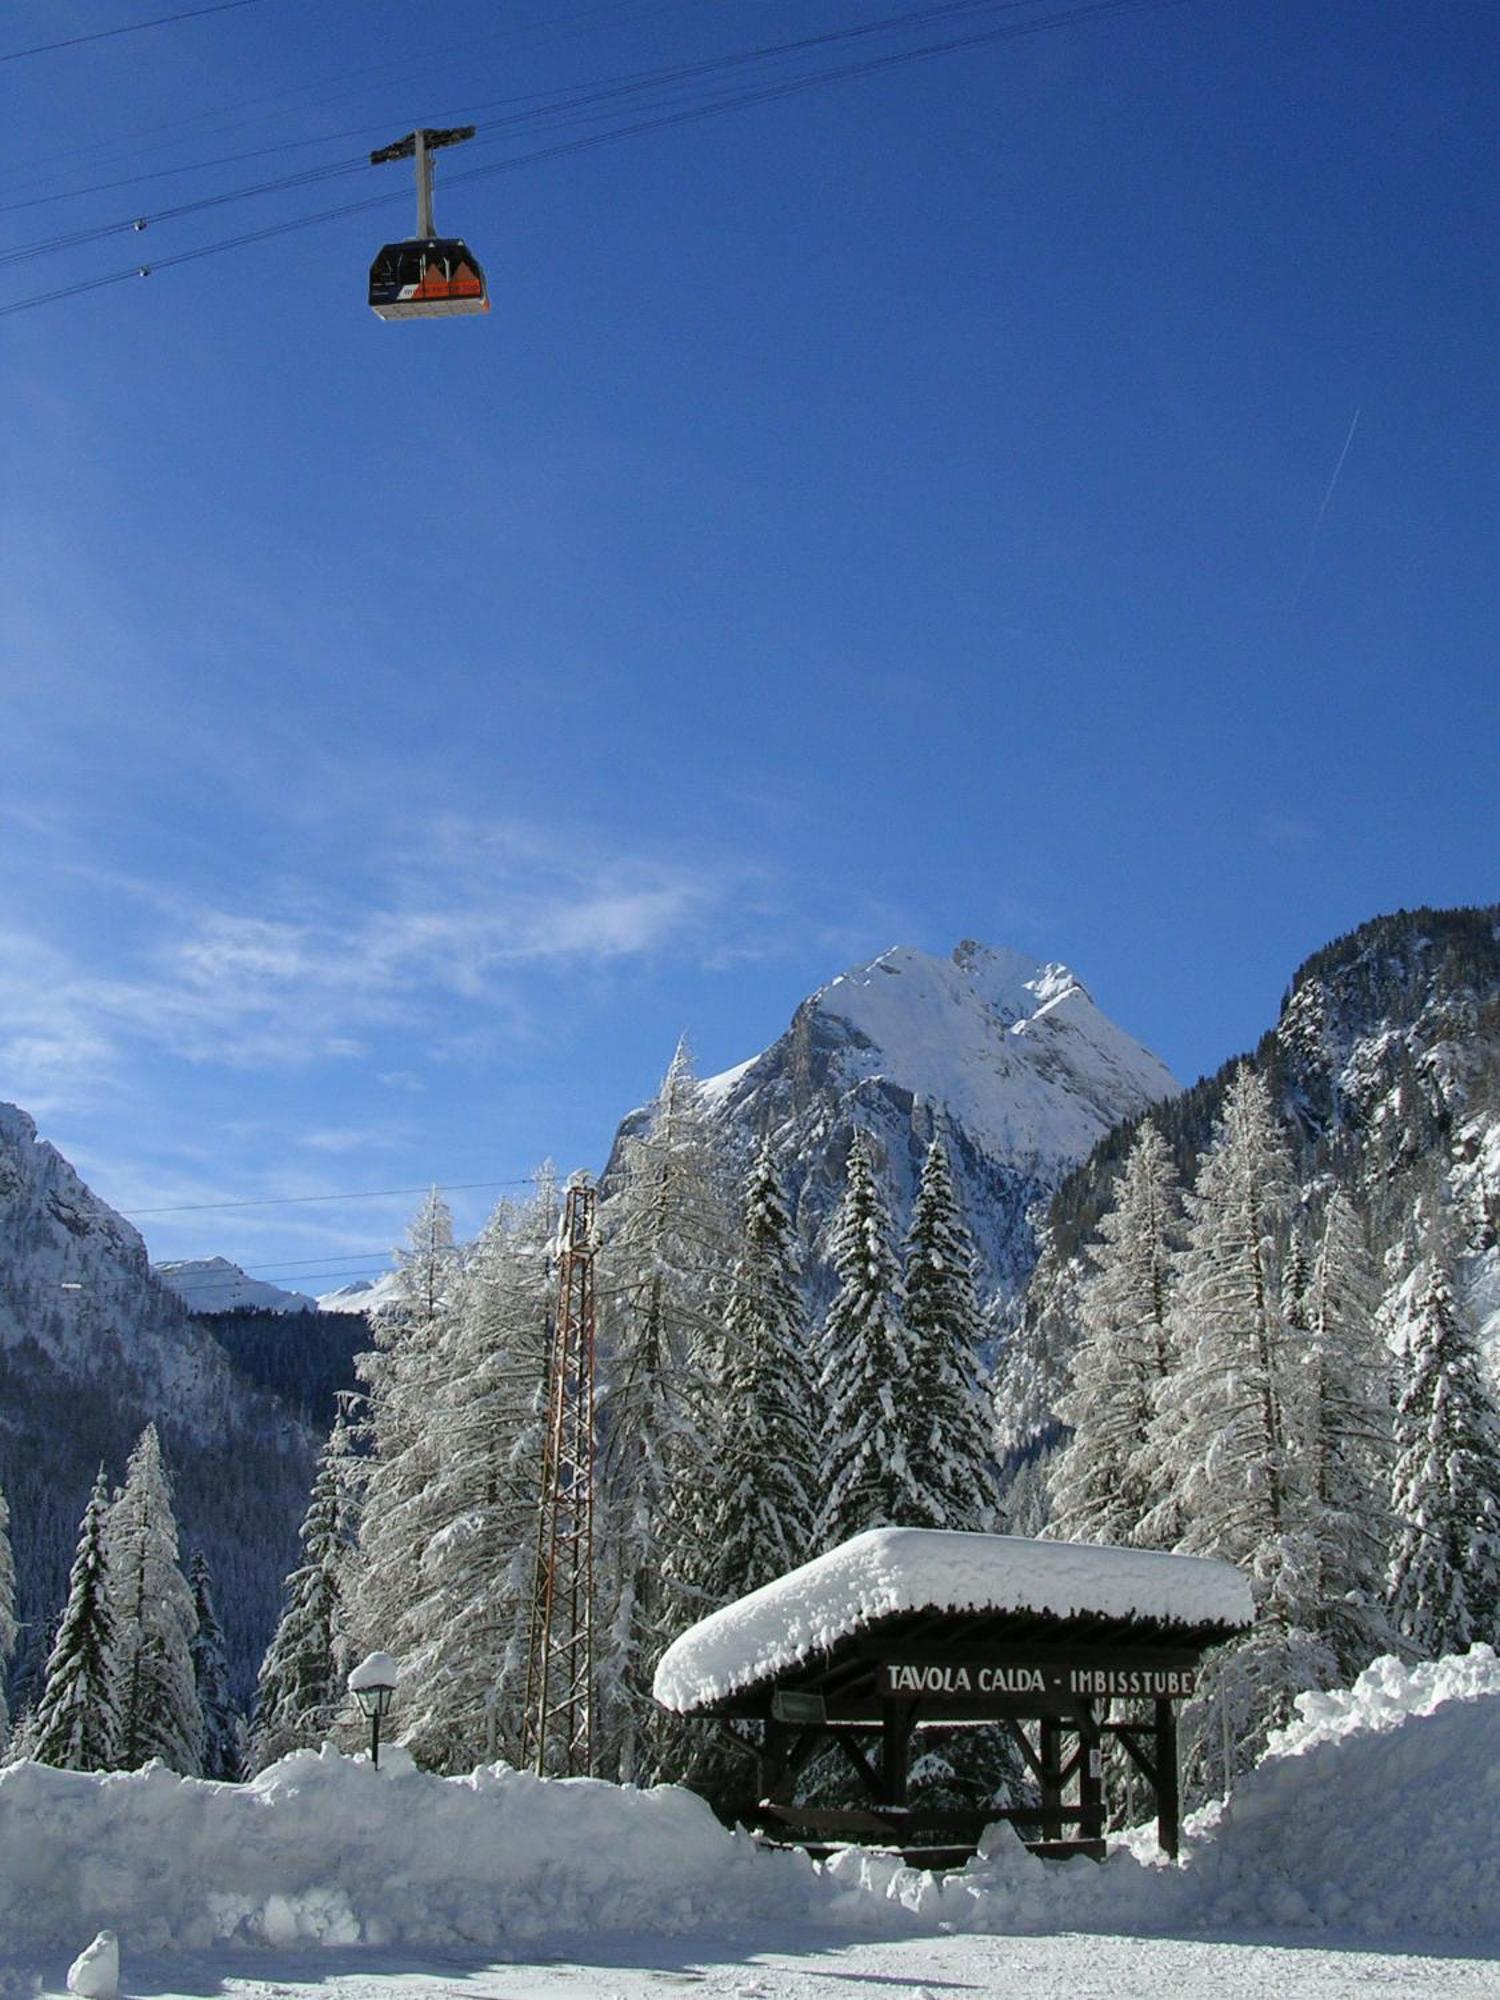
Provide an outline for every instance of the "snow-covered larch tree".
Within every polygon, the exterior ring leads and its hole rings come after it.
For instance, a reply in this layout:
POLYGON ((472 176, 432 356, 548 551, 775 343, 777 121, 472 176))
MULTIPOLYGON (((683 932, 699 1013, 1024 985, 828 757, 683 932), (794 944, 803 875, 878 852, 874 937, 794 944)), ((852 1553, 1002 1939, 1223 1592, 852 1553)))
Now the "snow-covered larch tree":
POLYGON ((1323 1613, 1317 1541, 1307 1503, 1310 1454, 1304 1425, 1300 1349, 1290 1336, 1284 1315, 1283 1266, 1296 1194, 1288 1145, 1261 1075, 1242 1064, 1229 1086, 1221 1118, 1188 1204, 1189 1226, 1169 1323, 1182 1359, 1162 1387, 1149 1441, 1182 1526, 1178 1550, 1233 1561, 1248 1572, 1256 1598, 1257 1627, 1245 1640, 1216 1654, 1183 1721, 1190 1777, 1226 1724, 1242 1769, 1255 1759, 1269 1729, 1284 1720, 1296 1692, 1336 1680, 1337 1663, 1321 1632, 1323 1613))
POLYGON ((210 1780, 235 1781, 243 1775, 245 1748, 243 1719, 231 1698, 226 1645, 215 1607, 212 1573, 204 1552, 197 1550, 188 1571, 196 1626, 190 1649, 194 1678, 203 1725, 203 1745, 200 1776, 210 1780))
POLYGON ((912 1371, 899 1392, 898 1409, 906 1416, 906 1452, 912 1487, 921 1511, 905 1524, 957 1530, 986 1529, 993 1519, 995 1503, 991 1465, 989 1399, 981 1380, 982 1315, 974 1289, 975 1249, 960 1211, 943 1140, 934 1136, 925 1159, 905 1248, 903 1321, 912 1371))
POLYGON ((0 1489, 0 1756, 5 1752, 9 1731, 9 1714, 6 1699, 6 1672, 19 1630, 15 1614, 15 1570, 9 1532, 9 1512, 3 1489, 0 1489))
POLYGON ((551 1283, 547 1254, 556 1225, 556 1192, 548 1180, 537 1203, 519 1212, 503 1203, 480 1235, 446 1316, 431 1421, 439 1440, 423 1508, 429 1525, 412 1622, 419 1639, 403 1658, 401 1741, 428 1767, 457 1773, 489 1757, 520 1754, 527 1620, 534 1556, 551 1283))
POLYGON ((1392 1643, 1385 1601, 1392 1446, 1390 1359, 1378 1326, 1378 1285, 1359 1216, 1346 1193, 1335 1187, 1326 1202, 1294 1316, 1302 1328, 1302 1406, 1297 1424, 1310 1456, 1303 1483, 1319 1564, 1320 1627, 1335 1652, 1342 1677, 1350 1680, 1392 1643))
POLYGON ((350 1657, 344 1636, 343 1593, 345 1567, 349 1551, 349 1439, 341 1413, 322 1451, 300 1534, 302 1562, 285 1581, 286 1605, 261 1666, 255 1698, 249 1764, 257 1772, 296 1749, 321 1747, 346 1701, 345 1672, 350 1657))
POLYGON ((1049 1467, 1050 1533, 1058 1538, 1103 1544, 1172 1546, 1179 1533, 1171 1489, 1150 1446, 1157 1399, 1173 1369, 1175 1353, 1168 1315, 1173 1257, 1180 1225, 1182 1194, 1169 1149, 1155 1124, 1146 1120, 1137 1134, 1118 1180, 1114 1207, 1102 1217, 1079 1298, 1080 1340, 1072 1358, 1072 1382, 1057 1411, 1073 1433, 1049 1467))
POLYGON ((719 1150, 705 1114, 685 1041, 680 1043, 641 1131, 624 1143, 621 1168, 601 1212, 603 1328, 600 1507, 605 1560, 600 1566, 599 1662, 604 1749, 597 1768, 628 1782, 650 1782, 672 1768, 675 1753, 668 1748, 680 1731, 650 1697, 655 1665, 666 1645, 703 1611, 707 1537, 696 1503, 705 1481, 711 1383, 717 1373, 725 1280, 733 1258, 734 1231, 719 1150))
POLYGON ((118 1758, 121 1734, 116 1687, 113 1628, 105 1531, 109 1508, 108 1486, 102 1465, 83 1517, 69 1581, 69 1594, 46 1666, 40 1698, 27 1731, 31 1756, 39 1762, 73 1770, 94 1771, 114 1769, 118 1758))
POLYGON ((806 1308, 800 1280, 795 1229, 770 1149, 763 1147, 745 1183, 743 1228, 726 1308, 713 1431, 715 1447, 705 1471, 703 1503, 709 1558, 704 1574, 706 1595, 713 1606, 730 1602, 809 1560, 815 1554, 817 1427, 806 1308))
POLYGON ((1399 1525, 1389 1577, 1395 1623, 1413 1647, 1430 1656, 1464 1650, 1475 1641, 1500 1642, 1500 1416, 1483 1378, 1475 1342, 1460 1313, 1443 1256, 1434 1250, 1423 1257, 1399 1289, 1390 1316, 1398 1343, 1400 1389, 1395 1421, 1396 1456, 1391 1510, 1399 1525))
POLYGON ((154 1423, 147 1425, 128 1461, 125 1484, 111 1506, 106 1529, 121 1735, 119 1757, 122 1768, 136 1768, 157 1757, 184 1776, 198 1774, 203 1746, 203 1720, 194 1683, 192 1644, 196 1624, 191 1593, 181 1570, 170 1483, 154 1423))
POLYGON ((421 1565, 432 1523, 428 1495, 442 1443, 431 1418, 441 1396, 441 1368, 446 1322, 461 1274, 461 1259, 454 1241, 451 1211, 435 1187, 424 1200, 409 1228, 407 1245, 398 1251, 397 1296, 375 1317, 375 1350, 357 1357, 356 1369, 366 1389, 365 1456, 357 1462, 362 1481, 357 1551, 349 1566, 348 1628, 358 1651, 383 1650, 402 1658, 421 1642, 415 1611, 422 1598, 421 1565))
POLYGON ((869 1139, 857 1133, 849 1151, 846 1191, 829 1239, 829 1259, 839 1283, 820 1330, 818 1394, 824 1421, 820 1452, 824 1489, 818 1540, 827 1549, 870 1527, 922 1523, 925 1501, 908 1455, 908 1422, 898 1402, 909 1394, 912 1356, 905 1323, 900 1267, 891 1239, 891 1217, 879 1183, 869 1139))
POLYGON ((1047 1491, 1050 1466, 1065 1440, 1057 1409, 1069 1386, 1069 1362, 1080 1318, 1077 1302, 1083 1278, 1082 1256, 1060 1254, 1052 1227, 1044 1219, 1037 1231, 1039 1257, 1017 1314, 999 1297, 991 1308, 989 1337, 997 1352, 992 1395, 993 1443, 1004 1481, 999 1513, 1005 1532, 1032 1537, 1045 1529, 1050 1504, 1047 1491))

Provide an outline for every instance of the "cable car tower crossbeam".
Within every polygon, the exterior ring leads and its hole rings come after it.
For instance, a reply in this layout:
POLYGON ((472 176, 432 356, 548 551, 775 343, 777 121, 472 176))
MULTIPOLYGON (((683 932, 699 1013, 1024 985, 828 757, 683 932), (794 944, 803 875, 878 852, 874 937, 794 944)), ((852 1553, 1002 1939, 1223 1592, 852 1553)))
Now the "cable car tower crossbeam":
POLYGON ((594 1712, 593 1603, 593 1517, 595 1454, 595 1368, 596 1322, 594 1271, 597 1191, 585 1175, 576 1175, 567 1188, 560 1238, 557 1307, 548 1377, 548 1413, 544 1444, 528 1658, 522 1761, 541 1775, 592 1775, 594 1712))

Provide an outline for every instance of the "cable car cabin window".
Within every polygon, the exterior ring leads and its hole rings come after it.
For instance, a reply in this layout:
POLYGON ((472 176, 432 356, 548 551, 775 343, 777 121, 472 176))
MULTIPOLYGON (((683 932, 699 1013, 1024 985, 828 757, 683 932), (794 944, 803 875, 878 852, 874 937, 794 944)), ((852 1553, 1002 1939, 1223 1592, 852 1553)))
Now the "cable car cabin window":
POLYGON ((370 268, 369 305, 383 319, 457 316, 489 312, 489 299, 482 269, 462 239, 415 239, 383 246, 370 268))

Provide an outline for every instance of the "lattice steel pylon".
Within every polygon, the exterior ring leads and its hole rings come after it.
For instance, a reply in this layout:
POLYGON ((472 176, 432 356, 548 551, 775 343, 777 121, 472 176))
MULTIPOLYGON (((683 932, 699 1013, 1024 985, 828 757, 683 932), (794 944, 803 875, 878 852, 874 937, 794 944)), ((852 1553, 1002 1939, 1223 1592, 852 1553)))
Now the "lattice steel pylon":
POLYGON ((559 1236, 557 1306, 550 1361, 526 1687, 523 1762, 542 1776, 592 1775, 594 1716, 593 1604, 593 1536, 596 1318, 594 1274, 597 1192, 587 1175, 578 1174, 568 1184, 559 1236))

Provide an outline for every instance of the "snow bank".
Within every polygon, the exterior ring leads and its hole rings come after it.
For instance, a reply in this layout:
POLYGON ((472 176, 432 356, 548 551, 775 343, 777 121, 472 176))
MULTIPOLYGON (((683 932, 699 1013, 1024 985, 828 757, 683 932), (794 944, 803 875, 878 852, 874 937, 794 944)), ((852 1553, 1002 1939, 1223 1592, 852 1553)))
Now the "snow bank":
POLYGON ((810 1916, 826 1906, 830 1892, 802 1855, 760 1851, 746 1835, 726 1832, 697 1797, 674 1787, 643 1791, 587 1780, 545 1781, 498 1765, 457 1780, 420 1773, 400 1750, 385 1753, 381 1767, 326 1751, 295 1753, 244 1787, 182 1779, 161 1766, 101 1777, 21 1763, 0 1773, 0 1955, 71 1951, 106 1926, 117 1931, 131 1950, 201 1949, 223 1942, 282 1945, 492 1944, 560 1932, 675 1932, 727 1921, 810 1916))
POLYGON ((1213 1806, 1190 1821, 1182 1866, 1163 1865, 1143 1836, 1119 1843, 1103 1868, 1081 1861, 1058 1865, 1037 1861, 1005 1826, 992 1829, 982 1853, 965 1870, 941 1880, 875 1858, 847 1855, 833 1866, 846 1894, 878 1895, 929 1922, 994 1932, 1070 1930, 1224 1932, 1309 1929, 1362 1937, 1500 1943, 1500 1662, 1486 1645, 1465 1655, 1407 1669, 1390 1657, 1376 1662, 1348 1691, 1298 1697, 1299 1718, 1273 1739, 1261 1764, 1236 1788, 1227 1806, 1213 1806))
POLYGON ((1216 1561, 1144 1551, 912 1528, 881 1528, 869 1530, 708 1617, 679 1637, 663 1656, 653 1683, 656 1700, 677 1713, 688 1713, 788 1667, 887 1616, 919 1610, 1024 1612, 1148 1619, 1190 1627, 1221 1625, 1228 1633, 1250 1624, 1253 1608, 1248 1582, 1238 1569, 1216 1561))
POLYGON ((848 1852, 820 1871, 799 1855, 764 1851, 721 1828, 694 1796, 668 1787, 644 1792, 586 1780, 544 1781, 497 1766, 460 1780, 420 1774, 399 1750, 377 1772, 364 1760, 299 1752, 243 1788, 180 1779, 161 1767, 99 1778, 22 1763, 0 1774, 0 1957, 69 1955, 107 1926, 129 1950, 206 1949, 216 1944, 512 1946, 550 1935, 818 1925, 887 1933, 946 1928, 986 1932, 1209 1933, 1325 1931, 1349 1938, 1475 1943, 1500 1951, 1500 1663, 1488 1647, 1412 1670, 1381 1660, 1347 1693, 1302 1697, 1299 1716, 1227 1804, 1196 1816, 1182 1866, 1164 1864, 1144 1839, 1118 1842, 1106 1864, 1040 1862, 1001 1826, 966 1869, 941 1879, 880 1856, 848 1852))

